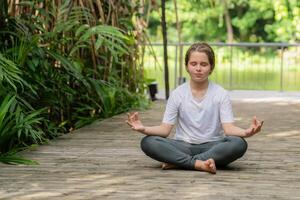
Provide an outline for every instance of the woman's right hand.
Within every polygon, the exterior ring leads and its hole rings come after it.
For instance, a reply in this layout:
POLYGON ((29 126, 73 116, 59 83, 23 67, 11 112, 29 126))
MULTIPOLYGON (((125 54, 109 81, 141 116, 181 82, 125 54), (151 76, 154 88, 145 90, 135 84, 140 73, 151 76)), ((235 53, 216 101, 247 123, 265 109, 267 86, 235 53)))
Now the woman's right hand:
POLYGON ((138 131, 143 133, 145 131, 145 127, 139 119, 138 112, 133 112, 135 113, 127 113, 128 119, 127 121, 126 119, 126 122, 133 130, 138 131))

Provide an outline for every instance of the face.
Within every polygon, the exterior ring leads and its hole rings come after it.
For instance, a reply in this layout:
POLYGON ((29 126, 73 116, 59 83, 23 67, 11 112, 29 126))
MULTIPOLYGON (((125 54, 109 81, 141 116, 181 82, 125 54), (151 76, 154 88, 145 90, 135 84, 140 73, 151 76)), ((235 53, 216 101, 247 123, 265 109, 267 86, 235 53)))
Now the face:
POLYGON ((196 51, 191 53, 187 66, 187 70, 190 75, 192 81, 198 82, 199 83, 207 81, 208 77, 210 74, 211 70, 211 66, 209 62, 208 57, 205 53, 196 51))

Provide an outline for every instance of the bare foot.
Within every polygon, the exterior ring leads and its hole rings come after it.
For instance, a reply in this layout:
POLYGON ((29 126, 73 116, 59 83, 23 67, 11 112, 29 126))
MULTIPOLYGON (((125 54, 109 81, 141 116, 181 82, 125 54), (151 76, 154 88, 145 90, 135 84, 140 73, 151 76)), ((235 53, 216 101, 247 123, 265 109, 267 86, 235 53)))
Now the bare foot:
POLYGON ((196 160, 195 165, 195 169, 198 170, 208 172, 214 174, 216 174, 216 168, 215 161, 213 159, 209 159, 205 161, 200 160, 196 160))
POLYGON ((168 163, 164 163, 163 162, 162 167, 163 170, 174 169, 179 168, 175 165, 173 165, 168 163))

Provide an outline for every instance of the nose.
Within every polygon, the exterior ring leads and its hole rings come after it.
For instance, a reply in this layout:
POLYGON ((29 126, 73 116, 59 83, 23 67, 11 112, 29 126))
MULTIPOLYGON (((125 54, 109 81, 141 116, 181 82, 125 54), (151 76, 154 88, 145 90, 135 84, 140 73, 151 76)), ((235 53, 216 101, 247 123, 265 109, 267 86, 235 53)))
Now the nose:
POLYGON ((201 66, 199 65, 196 66, 196 71, 201 71, 201 66))

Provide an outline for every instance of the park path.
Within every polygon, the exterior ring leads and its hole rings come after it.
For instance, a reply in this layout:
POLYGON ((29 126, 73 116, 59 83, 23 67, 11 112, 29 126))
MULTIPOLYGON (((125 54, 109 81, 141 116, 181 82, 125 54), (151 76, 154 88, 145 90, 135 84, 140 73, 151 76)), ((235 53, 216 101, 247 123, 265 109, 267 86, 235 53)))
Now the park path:
MULTIPOLYGON (((130 130, 124 122, 126 115, 122 114, 88 126, 52 141, 48 144, 40 146, 36 150, 25 153, 26 157, 36 160, 41 164, 33 166, 0 164, 0 199, 26 200, 63 199, 71 200, 82 199, 119 199, 208 199, 221 200, 234 199, 241 200, 251 199, 255 200, 260 199, 286 199, 293 200, 300 199, 300 102, 277 101, 267 102, 234 100, 233 105, 237 124, 243 127, 247 127, 251 120, 251 116, 256 115, 265 120, 263 131, 258 135, 247 139, 249 146, 247 153, 243 158, 233 163, 226 169, 218 170, 217 174, 213 175, 202 172, 182 170, 160 170, 160 163, 150 159, 143 154, 139 148, 139 142, 142 136, 130 130)), ((164 110, 165 102, 160 100, 155 102, 150 110, 142 111, 141 116, 146 125, 159 124, 164 110)))

